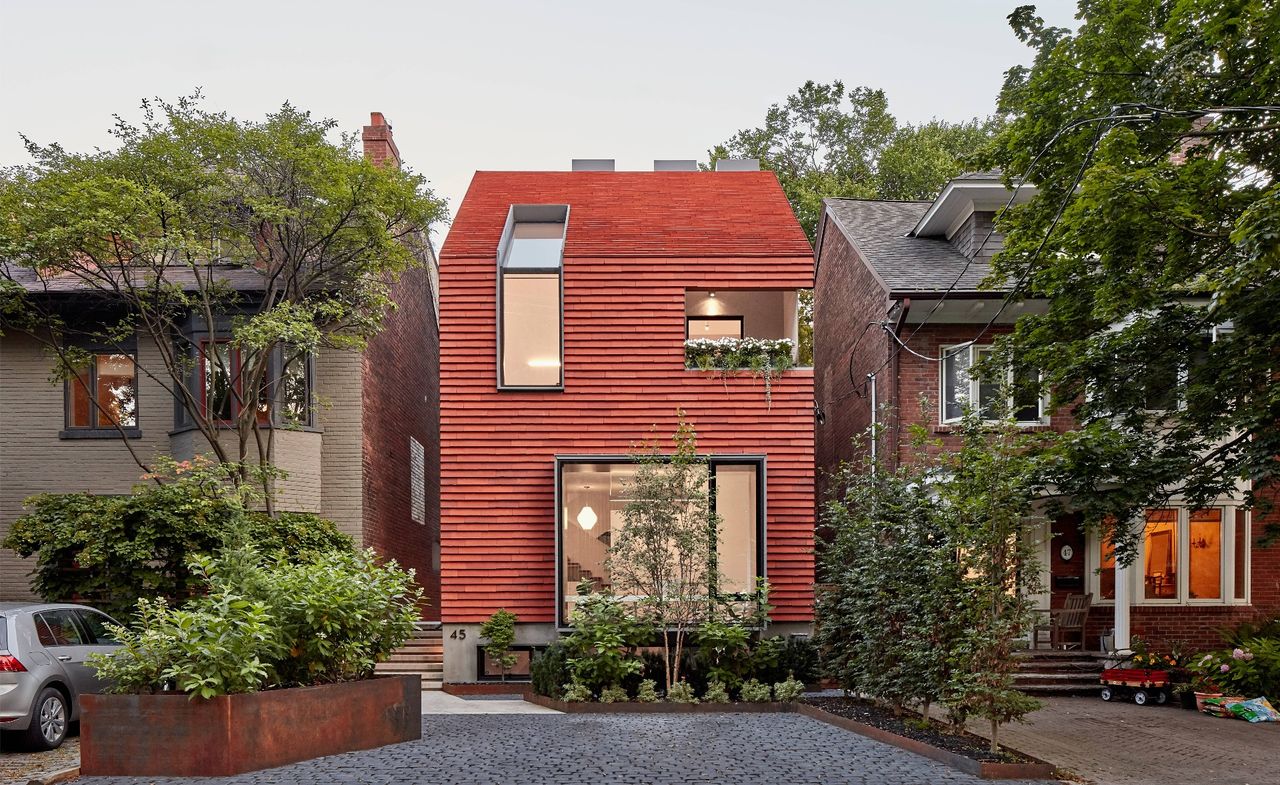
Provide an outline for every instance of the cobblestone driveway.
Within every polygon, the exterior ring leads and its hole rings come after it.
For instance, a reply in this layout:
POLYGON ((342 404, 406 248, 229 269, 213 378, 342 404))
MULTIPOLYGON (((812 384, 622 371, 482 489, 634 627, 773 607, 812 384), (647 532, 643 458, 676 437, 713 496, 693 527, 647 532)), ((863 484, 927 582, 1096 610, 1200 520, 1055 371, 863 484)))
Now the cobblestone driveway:
MULTIPOLYGON (((475 785, 482 783, 635 784, 739 783, 923 785, 983 782, 912 754, 794 714, 704 714, 700 715, 433 715, 424 717, 424 739, 370 751, 335 756, 232 778, 193 780, 201 785, 264 783, 417 783, 475 785)), ((121 785, 139 783, 180 783, 184 780, 81 778, 77 785, 121 785)))

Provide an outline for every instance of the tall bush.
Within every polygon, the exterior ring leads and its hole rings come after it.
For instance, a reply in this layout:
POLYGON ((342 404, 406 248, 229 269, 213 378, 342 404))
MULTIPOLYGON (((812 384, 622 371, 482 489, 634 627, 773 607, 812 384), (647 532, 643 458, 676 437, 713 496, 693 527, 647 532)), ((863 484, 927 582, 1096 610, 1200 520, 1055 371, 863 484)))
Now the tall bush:
POLYGON ((569 619, 574 630, 564 641, 573 681, 598 695, 606 688, 620 686, 625 679, 644 670, 643 662, 636 651, 637 645, 649 630, 632 619, 625 604, 610 592, 593 592, 591 582, 585 579, 578 585, 577 592, 583 598, 575 607, 569 619))
POLYGON ((90 603, 122 619, 132 613, 138 598, 164 598, 172 605, 181 605, 201 582, 189 569, 194 556, 214 553, 225 547, 252 543, 264 554, 304 557, 331 551, 354 552, 354 543, 330 522, 310 513, 281 513, 274 517, 250 509, 254 496, 248 485, 236 489, 228 480, 236 470, 198 457, 192 461, 157 460, 155 469, 126 496, 99 496, 81 493, 39 495, 26 500, 27 513, 17 519, 2 544, 25 557, 38 556, 32 575, 32 591, 49 602, 80 601, 90 603))
POLYGON ((509 650, 515 639, 515 626, 518 616, 504 609, 499 609, 481 626, 480 635, 488 641, 483 647, 488 659, 500 667, 502 681, 505 681, 507 673, 516 664, 516 656, 509 650))

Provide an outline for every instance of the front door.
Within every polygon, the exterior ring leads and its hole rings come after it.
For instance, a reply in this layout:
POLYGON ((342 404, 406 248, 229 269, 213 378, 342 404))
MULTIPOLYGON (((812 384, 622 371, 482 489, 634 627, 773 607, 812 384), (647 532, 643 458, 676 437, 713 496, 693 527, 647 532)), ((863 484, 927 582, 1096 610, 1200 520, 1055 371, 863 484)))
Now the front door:
POLYGON ((1063 606, 1068 595, 1086 593, 1085 556, 1085 537, 1078 515, 1067 515, 1059 518, 1053 522, 1053 534, 1050 545, 1049 563, 1050 583, 1050 607, 1055 609, 1063 606))

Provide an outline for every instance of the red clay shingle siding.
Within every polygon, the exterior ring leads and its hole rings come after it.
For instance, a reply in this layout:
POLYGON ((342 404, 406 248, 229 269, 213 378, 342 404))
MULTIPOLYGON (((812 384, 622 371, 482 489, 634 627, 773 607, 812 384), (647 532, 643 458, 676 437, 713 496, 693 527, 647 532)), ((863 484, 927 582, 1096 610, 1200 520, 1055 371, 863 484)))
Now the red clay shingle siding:
POLYGON ((565 257, 762 257, 811 256, 812 249, 772 172, 476 172, 456 215, 440 257, 493 257, 511 204, 570 204, 570 218, 565 247, 565 257))
POLYGON ((461 207, 441 255, 442 610, 444 623, 479 623, 501 606, 518 614, 522 623, 555 621, 555 543, 554 460, 557 454, 626 454, 633 444, 655 436, 668 445, 680 407, 697 426, 700 452, 767 455, 767 573, 773 585, 776 621, 809 621, 812 601, 813 490, 812 371, 794 370, 773 384, 772 408, 767 408, 761 381, 747 377, 728 379, 684 368, 685 288, 800 289, 812 286, 812 259, 806 242, 771 174, 687 173, 479 173, 461 207), (569 252, 564 264, 565 386, 564 392, 500 392, 496 390, 496 246, 511 203, 569 203, 569 252), (694 228, 722 222, 720 239, 695 236, 694 228), (756 216, 772 216, 766 223, 743 218, 745 202, 756 216), (581 256, 583 246, 609 250, 605 256, 581 256), (722 250, 749 248, 753 256, 726 256, 722 250), (699 204, 672 213, 667 204, 699 204), (760 244, 770 233, 782 238, 773 244, 760 244), (663 248, 654 238, 675 237, 663 248), (684 257, 700 247, 709 253, 684 257))

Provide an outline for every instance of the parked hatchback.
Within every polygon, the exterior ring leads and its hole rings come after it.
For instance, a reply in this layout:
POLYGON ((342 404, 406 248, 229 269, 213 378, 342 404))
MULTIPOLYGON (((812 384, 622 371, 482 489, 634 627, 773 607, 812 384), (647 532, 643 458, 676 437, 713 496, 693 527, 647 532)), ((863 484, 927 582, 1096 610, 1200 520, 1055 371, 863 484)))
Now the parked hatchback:
POLYGON ((53 749, 63 742, 72 723, 80 719, 80 694, 101 692, 104 684, 85 661, 91 653, 114 651, 118 646, 105 625, 116 623, 105 614, 87 606, 68 604, 0 603, 0 730, 8 743, 12 738, 30 749, 53 749))

